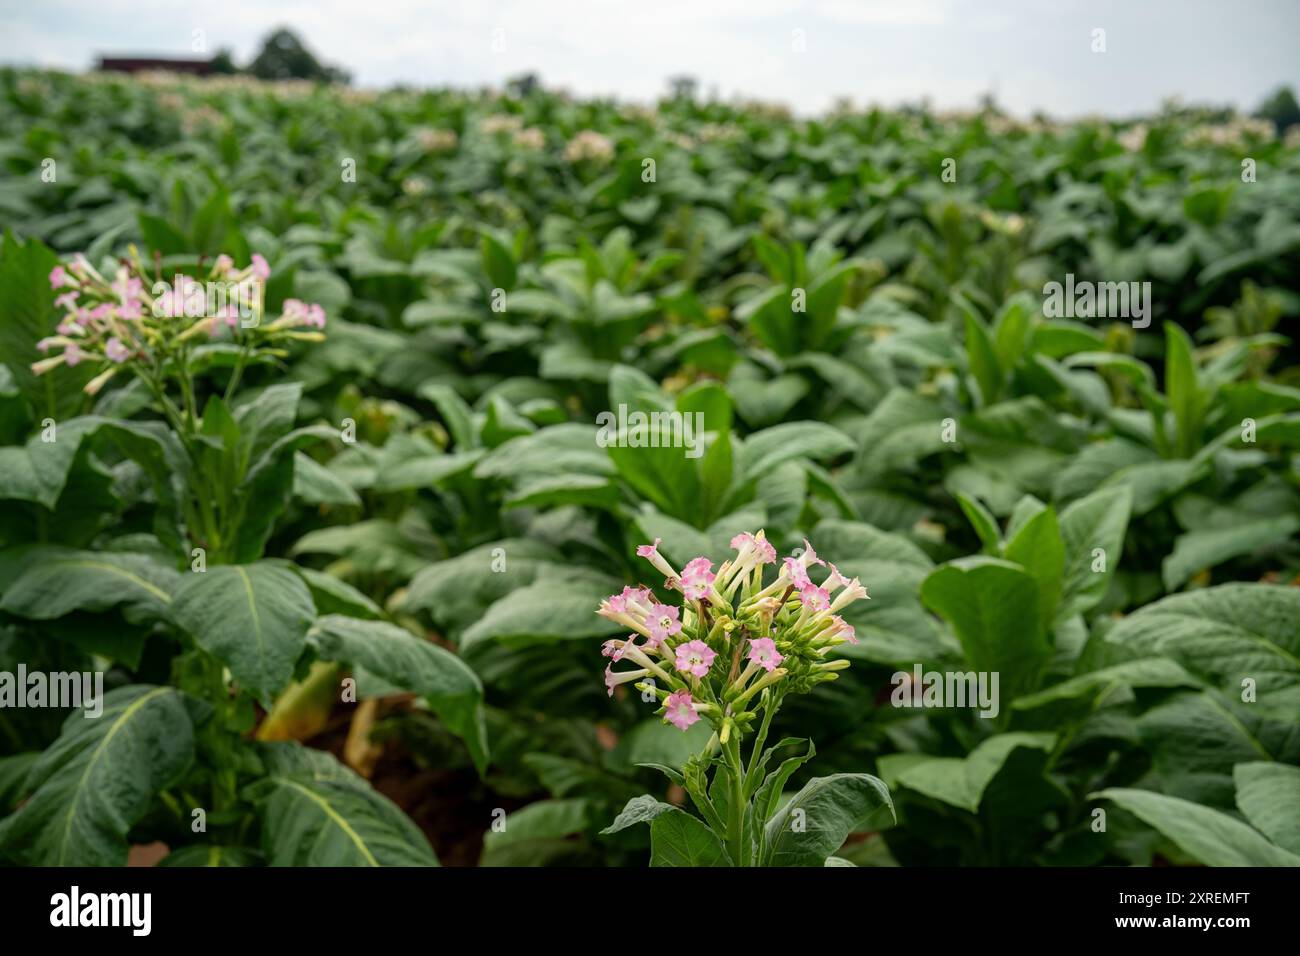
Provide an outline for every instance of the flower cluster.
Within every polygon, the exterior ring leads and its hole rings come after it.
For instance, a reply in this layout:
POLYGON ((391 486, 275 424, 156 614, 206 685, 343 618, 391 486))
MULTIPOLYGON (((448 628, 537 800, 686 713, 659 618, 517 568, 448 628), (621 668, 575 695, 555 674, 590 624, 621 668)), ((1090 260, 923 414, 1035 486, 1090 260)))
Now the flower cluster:
POLYGON ((619 685, 637 681, 637 690, 658 697, 665 720, 684 731, 702 718, 710 720, 724 745, 733 733, 746 733, 760 708, 771 710, 787 692, 805 692, 815 684, 833 679, 850 661, 825 659, 830 650, 845 643, 858 644, 853 628, 839 616, 846 607, 868 595, 858 579, 848 579, 833 565, 821 559, 805 539, 803 551, 778 563, 776 551, 762 532, 737 534, 730 543, 738 553, 715 570, 707 557, 697 557, 677 571, 658 550, 660 539, 636 549, 664 578, 664 588, 679 595, 681 603, 663 604, 650 587, 628 588, 602 601, 597 613, 628 628, 633 633, 604 643, 603 654, 610 659, 604 678, 610 696, 619 685), (764 586, 764 573, 767 566, 776 566, 774 579, 764 586), (813 568, 828 569, 820 584, 812 578, 813 568), (632 665, 626 669, 614 670, 615 663, 632 665))
POLYGON ((613 159, 615 152, 614 143, 607 137, 592 130, 583 130, 576 134, 568 143, 565 150, 565 159, 572 164, 587 161, 604 165, 613 159))
POLYGON ((69 263, 55 266, 48 276, 52 291, 56 292, 55 307, 63 313, 55 334, 36 343, 39 351, 48 356, 32 364, 32 371, 39 376, 63 364, 71 368, 83 362, 104 363, 102 370, 84 386, 86 393, 95 394, 122 368, 134 364, 158 369, 193 342, 228 335, 249 350, 260 347, 274 355, 287 354, 276 347, 290 340, 320 341, 326 318, 323 306, 294 299, 285 300, 280 317, 264 323, 264 287, 271 271, 264 257, 254 253, 248 266, 238 270, 230 256, 220 255, 212 262, 202 280, 178 272, 168 280, 151 281, 134 247, 108 280, 84 256, 78 255, 69 263))

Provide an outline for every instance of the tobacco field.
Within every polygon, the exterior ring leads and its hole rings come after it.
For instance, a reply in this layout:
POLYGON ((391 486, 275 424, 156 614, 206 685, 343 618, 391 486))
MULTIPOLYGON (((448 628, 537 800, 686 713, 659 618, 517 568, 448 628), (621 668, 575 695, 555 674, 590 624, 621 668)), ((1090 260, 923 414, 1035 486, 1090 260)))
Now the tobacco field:
POLYGON ((801 119, 772 106, 667 98, 651 109, 540 91, 369 93, 297 83, 0 70, 0 616, 0 862, 31 866, 909 866, 1300 866, 1300 235, 1300 144, 1263 122, 1177 107, 1137 122, 1017 120, 999 113, 859 110, 801 119), (1047 307, 1047 287, 1090 282, 1132 291, 1132 315, 1047 307), (99 714, 55 701, 56 674, 100 676, 99 714), (250 292, 212 307, 213 288, 250 292))

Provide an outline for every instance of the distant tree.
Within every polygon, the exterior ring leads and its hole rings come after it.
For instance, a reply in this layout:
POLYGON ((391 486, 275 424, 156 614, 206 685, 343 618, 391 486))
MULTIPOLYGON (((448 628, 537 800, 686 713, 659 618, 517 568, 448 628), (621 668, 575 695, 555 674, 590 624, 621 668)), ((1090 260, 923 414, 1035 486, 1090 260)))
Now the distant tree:
POLYGON ((239 69, 233 60, 232 54, 228 49, 222 48, 216 54, 213 58, 210 64, 210 69, 212 73, 217 74, 229 75, 238 73, 239 69))
POLYGON ((671 99, 682 100, 695 100, 698 92, 698 80, 688 75, 680 75, 669 78, 669 95, 671 99))
POLYGON ((279 28, 267 37, 261 50, 249 65, 248 72, 257 77, 270 80, 301 79, 318 81, 347 83, 350 77, 347 73, 335 67, 322 65, 292 31, 286 28, 279 28))
POLYGON ((526 98, 541 88, 541 78, 536 72, 528 72, 509 79, 506 84, 506 91, 512 96, 518 98, 526 98))
POLYGON ((1274 123, 1279 134, 1289 126, 1300 124, 1300 107, 1292 90, 1288 87, 1281 87, 1262 104, 1257 112, 1258 117, 1270 120, 1274 123))

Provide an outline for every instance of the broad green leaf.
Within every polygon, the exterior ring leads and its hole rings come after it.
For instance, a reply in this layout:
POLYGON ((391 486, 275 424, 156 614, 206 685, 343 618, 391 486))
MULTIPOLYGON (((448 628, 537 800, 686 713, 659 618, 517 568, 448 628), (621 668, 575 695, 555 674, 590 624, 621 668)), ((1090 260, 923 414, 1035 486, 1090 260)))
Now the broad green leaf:
POLYGON ((493 857, 501 857, 503 850, 523 842, 567 837, 585 831, 591 810, 590 802, 583 798, 540 800, 529 804, 507 815, 502 829, 490 829, 484 836, 482 866, 499 865, 493 857))
POLYGON ((939 567, 926 578, 921 587, 922 602, 949 622, 960 641, 966 660, 976 671, 1000 673, 1000 692, 1009 699, 1036 688, 1043 670, 1051 655, 1051 646, 1035 615, 1027 615, 1026 610, 1039 606, 1039 588, 1033 577, 1017 565, 1003 560, 977 557, 958 560, 939 567))
POLYGON ((1106 640, 1145 654, 1167 655, 1192 673, 1214 683, 1226 696, 1240 699, 1246 680, 1254 682, 1258 703, 1251 705, 1278 716, 1293 719, 1300 710, 1300 603, 1300 589, 1262 584, 1235 583, 1174 595, 1147 606, 1123 619, 1106 636, 1106 640))
POLYGON ((841 773, 810 780, 800 791, 768 820, 765 826, 766 864, 774 866, 823 866, 850 834, 873 819, 882 808, 887 808, 892 820, 894 810, 888 787, 879 778, 863 773, 841 773))
POLYGON ((190 717, 179 692, 172 688, 131 685, 104 694, 102 715, 94 719, 76 711, 65 721, 61 735, 29 770, 24 786, 32 794, 19 810, 0 823, 0 846, 27 865, 60 866, 124 866, 127 860, 127 831, 145 815, 158 792, 176 783, 194 760, 194 738, 190 717))
POLYGON ((243 847, 210 844, 208 845, 190 845, 174 850, 157 865, 163 867, 178 867, 231 868, 256 866, 261 864, 260 854, 243 847))
POLYGON ((1153 772, 1164 793, 1206 805, 1231 807, 1235 796, 1234 767, 1243 762, 1265 760, 1292 763, 1300 762, 1300 735, 1296 735, 1294 714, 1272 717, 1257 705, 1208 691, 1177 693, 1143 713, 1136 722, 1137 740, 1150 757, 1153 772))
POLYGON ((266 700, 287 685, 306 642, 306 633, 316 613, 308 588, 294 572, 278 564, 266 561, 253 564, 210 567, 207 571, 184 576, 176 592, 171 611, 173 619, 194 637, 198 644, 229 667, 232 676, 244 688, 266 700))
POLYGON ((823 460, 833 458, 854 450, 853 442, 842 432, 832 426, 817 422, 802 421, 784 423, 752 434, 745 439, 741 451, 742 475, 746 481, 756 480, 773 471, 783 463, 800 458, 823 460))
POLYGON ((1113 575, 1120 563, 1132 500, 1131 490, 1124 486, 1099 490, 1074 502, 1062 511, 1060 517, 1060 532, 1064 547, 1065 564, 1058 618, 1084 613, 1092 609, 1105 595, 1113 575))
POLYGON ((309 504, 320 504, 340 506, 361 506, 361 500, 354 490, 341 478, 336 474, 301 452, 294 452, 294 493, 297 498, 309 504))
POLYGON ((1167 658, 1153 657, 1128 661, 1077 675, 1032 694, 1019 697, 1012 705, 1019 710, 1029 710, 1055 703, 1088 697, 1100 700, 1110 690, 1117 687, 1195 687, 1197 682, 1181 667, 1167 658))
POLYGON ((316 620, 308 634, 308 640, 315 645, 322 658, 359 665, 388 684, 423 695, 432 708, 451 730, 464 739, 481 773, 487 767, 488 745, 483 710, 483 687, 477 675, 458 656, 395 625, 380 620, 365 620, 339 615, 326 615, 316 620))
POLYGON ((733 865, 723 846, 715 835, 701 820, 681 810, 675 808, 656 816, 651 823, 651 867, 725 867, 733 865))
POLYGON ((24 556, 24 569, 5 591, 0 606, 4 611, 34 620, 49 620, 77 611, 101 612, 121 605, 125 617, 134 623, 164 618, 182 576, 148 555, 119 552, 76 551, 58 548, 39 548, 24 556))
POLYGON ((1094 798, 1107 799, 1133 814, 1177 845, 1180 849, 1207 866, 1224 867, 1275 866, 1300 867, 1300 856, 1273 845, 1260 833, 1226 813, 1185 800, 1149 791, 1124 788, 1109 788, 1093 794, 1094 798))
POLYGON ((1056 742, 1055 734, 1012 732, 987 738, 964 758, 931 756, 918 754, 893 755, 881 758, 880 772, 891 785, 909 789, 973 813, 978 812, 985 791, 1015 750, 1022 748, 1050 753, 1056 742))
POLYGON ((403 609, 407 611, 427 611, 433 619, 455 636, 482 617, 488 607, 514 590, 531 584, 545 566, 562 564, 559 553, 545 543, 525 538, 509 538, 483 545, 446 560, 426 565, 412 578, 403 600, 403 609))
POLYGON ((1300 854, 1300 767, 1275 762, 1257 761, 1235 765, 1233 773, 1237 790, 1236 797, 1237 805, 1250 823, 1278 846, 1295 854, 1300 854))
POLYGON ((596 574, 564 574, 549 569, 532 584, 513 590, 492 605, 480 620, 468 628, 462 636, 462 647, 467 649, 482 641, 497 640, 525 643, 565 640, 586 640, 610 636, 620 631, 622 626, 595 615, 600 600, 621 588, 618 581, 596 574))
MULTIPOLYGON (((423 834, 399 808, 327 753, 317 752, 309 756, 267 760, 269 776, 249 795, 258 803, 262 818, 262 850, 270 866, 378 867, 383 866, 437 866, 437 861, 423 834)), ((306 750, 295 744, 280 744, 272 748, 306 750)))
POLYGON ((1289 542, 1300 532, 1300 516, 1293 514, 1281 514, 1273 517, 1244 522, 1227 528, 1198 529, 1187 532, 1175 539, 1173 552, 1164 559, 1162 566, 1163 581, 1167 590, 1174 591, 1199 571, 1216 566, 1228 560, 1289 542))

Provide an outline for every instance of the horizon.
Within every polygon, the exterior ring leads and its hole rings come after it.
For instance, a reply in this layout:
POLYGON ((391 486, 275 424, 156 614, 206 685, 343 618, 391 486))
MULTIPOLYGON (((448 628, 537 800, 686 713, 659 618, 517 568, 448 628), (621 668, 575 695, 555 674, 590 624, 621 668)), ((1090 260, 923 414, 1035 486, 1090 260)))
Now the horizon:
POLYGON ((6 10, 11 29, 0 39, 0 64, 88 72, 101 57, 209 58, 226 48, 241 67, 251 59, 269 33, 282 26, 292 30, 321 62, 350 72, 353 88, 500 89, 510 77, 535 72, 545 87, 583 98, 647 104, 662 97, 672 77, 692 76, 702 98, 782 103, 800 116, 822 115, 845 97, 858 107, 896 108, 926 102, 938 110, 972 110, 988 95, 1008 114, 1072 119, 1093 115, 1121 118, 1153 114, 1168 100, 1252 112, 1278 87, 1300 88, 1300 63, 1291 42, 1300 31, 1300 6, 1280 0, 1256 0, 1249 12, 1204 0, 1153 0, 1139 6, 1066 0, 1051 11, 1014 0, 918 0, 903 7, 875 0, 724 0, 704 6, 684 0, 667 0, 653 8, 567 0, 531 7, 517 0, 421 2, 417 0, 375 0, 360 10, 343 0, 313 4, 235 0, 208 14, 205 3, 105 0, 90 7, 78 0, 53 0, 37 8, 6 10), (1105 30, 1105 52, 1092 51, 1097 28, 1105 30))

